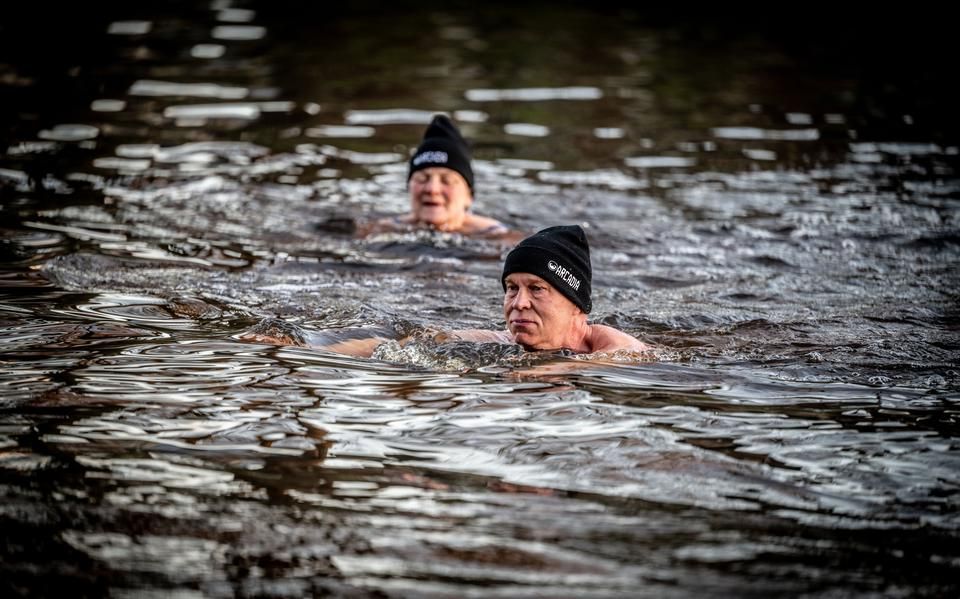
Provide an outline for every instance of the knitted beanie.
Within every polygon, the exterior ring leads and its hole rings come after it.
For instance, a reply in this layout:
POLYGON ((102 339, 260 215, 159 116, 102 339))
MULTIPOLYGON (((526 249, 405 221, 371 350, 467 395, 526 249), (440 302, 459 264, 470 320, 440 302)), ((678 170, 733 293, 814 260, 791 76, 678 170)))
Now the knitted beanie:
POLYGON ((458 172, 466 181, 472 193, 474 185, 474 177, 471 165, 471 152, 467 143, 451 120, 446 115, 435 115, 424 133, 423 140, 410 160, 409 165, 408 181, 415 171, 432 167, 446 167, 458 172))
POLYGON ((546 228, 523 240, 508 254, 504 264, 501 280, 502 286, 506 291, 506 276, 516 272, 533 274, 542 278, 569 299, 586 314, 592 310, 591 289, 592 269, 587 238, 582 228, 577 225, 565 225, 546 228))

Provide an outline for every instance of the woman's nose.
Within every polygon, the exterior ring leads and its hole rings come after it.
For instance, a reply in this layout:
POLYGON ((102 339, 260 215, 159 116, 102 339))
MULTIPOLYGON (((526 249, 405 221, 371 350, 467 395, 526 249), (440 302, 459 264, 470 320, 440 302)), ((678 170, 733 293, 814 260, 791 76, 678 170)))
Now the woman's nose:
POLYGON ((432 193, 440 191, 442 187, 438 178, 434 177, 429 177, 424 184, 424 190, 432 193))

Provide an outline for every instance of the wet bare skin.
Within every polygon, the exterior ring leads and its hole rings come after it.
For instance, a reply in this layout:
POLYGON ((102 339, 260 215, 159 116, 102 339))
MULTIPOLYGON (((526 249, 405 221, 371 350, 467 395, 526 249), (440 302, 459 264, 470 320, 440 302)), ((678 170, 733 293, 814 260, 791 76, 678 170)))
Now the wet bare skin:
POLYGON ((552 350, 569 350, 578 354, 609 354, 617 352, 648 352, 654 348, 632 336, 606 325, 588 323, 586 314, 577 306, 541 277, 527 273, 512 273, 506 277, 503 304, 504 318, 507 324, 507 331, 471 330, 454 331, 446 334, 449 340, 485 342, 516 343, 529 351, 552 350))
MULTIPOLYGON (((512 273, 506 279, 506 289, 503 302, 504 315, 508 330, 502 331, 477 329, 459 330, 437 333, 432 339, 437 342, 464 341, 482 343, 491 342, 507 344, 517 344, 529 351, 552 350, 569 350, 578 354, 611 354, 615 352, 648 352, 654 348, 632 336, 608 326, 588 323, 586 314, 542 278, 528 273, 512 273)), ((367 338, 351 339, 315 346, 326 350, 358 357, 370 357, 378 345, 390 340, 386 337, 372 336, 367 338)), ((240 338, 248 341, 283 344, 290 344, 289 340, 262 333, 254 333, 240 338)), ((402 346, 414 338, 408 337, 398 341, 402 346)))
POLYGON ((361 237, 377 233, 408 230, 418 228, 425 228, 448 233, 457 233, 470 236, 493 237, 499 238, 509 236, 512 232, 504 225, 493 218, 476 215, 470 211, 473 201, 473 193, 466 181, 457 171, 443 167, 431 167, 413 173, 409 182, 409 188, 411 208, 409 213, 396 218, 384 218, 359 226, 358 233, 361 237))
MULTIPOLYGON (((594 333, 593 337, 596 342, 595 349, 574 353, 593 354, 607 354, 623 351, 641 353, 651 351, 653 347, 606 325, 587 325, 594 333)), ((463 330, 440 333, 432 338, 439 343, 462 341, 485 343, 490 342, 508 344, 516 343, 515 337, 508 331, 477 330, 463 330)), ((370 337, 362 339, 353 339, 322 345, 307 344, 312 347, 346 355, 365 358, 371 357, 378 346, 391 339, 383 337, 370 337)), ((300 345, 284 337, 276 337, 266 334, 250 334, 239 337, 245 341, 282 345, 300 345)), ((527 351, 570 349, 572 348, 537 348, 524 346, 527 351)), ((411 336, 398 341, 402 346, 411 341, 411 336)))
POLYGON ((605 325, 588 324, 586 315, 581 309, 542 278, 528 273, 512 273, 506 277, 503 310, 507 328, 514 341, 529 350, 566 349, 579 353, 613 352, 621 350, 644 351, 651 348, 632 336, 605 325))

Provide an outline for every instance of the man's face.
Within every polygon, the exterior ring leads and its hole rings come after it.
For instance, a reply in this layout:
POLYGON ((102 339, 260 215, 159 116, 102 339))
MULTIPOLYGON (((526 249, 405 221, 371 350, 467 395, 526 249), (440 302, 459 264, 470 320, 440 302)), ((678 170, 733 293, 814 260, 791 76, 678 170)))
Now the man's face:
POLYGON ((443 167, 433 167, 416 171, 410 178, 411 211, 418 222, 428 224, 442 231, 456 231, 462 226, 468 209, 472 202, 472 195, 469 187, 465 180, 457 171, 443 167))
POLYGON ((560 349, 566 347, 577 322, 578 316, 582 314, 579 308, 544 279, 528 273, 512 273, 505 278, 506 288, 504 298, 504 314, 508 329, 517 343, 528 349, 560 349))

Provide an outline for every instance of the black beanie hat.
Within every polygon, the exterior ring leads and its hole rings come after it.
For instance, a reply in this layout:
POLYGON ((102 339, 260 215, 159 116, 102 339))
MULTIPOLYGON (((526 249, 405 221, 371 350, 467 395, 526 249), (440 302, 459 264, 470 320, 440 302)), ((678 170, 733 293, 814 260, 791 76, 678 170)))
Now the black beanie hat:
POLYGON ((509 275, 516 272, 533 274, 544 279, 581 309, 585 314, 592 310, 591 290, 592 269, 587 238, 582 228, 576 225, 550 227, 542 230, 520 242, 506 257, 501 278, 502 287, 506 290, 505 278, 509 275))
POLYGON ((435 115, 424 133, 423 140, 410 160, 409 165, 408 181, 415 171, 432 167, 446 167, 458 172, 466 181, 472 193, 474 185, 474 178, 471 163, 471 153, 468 145, 453 122, 446 115, 435 115))

